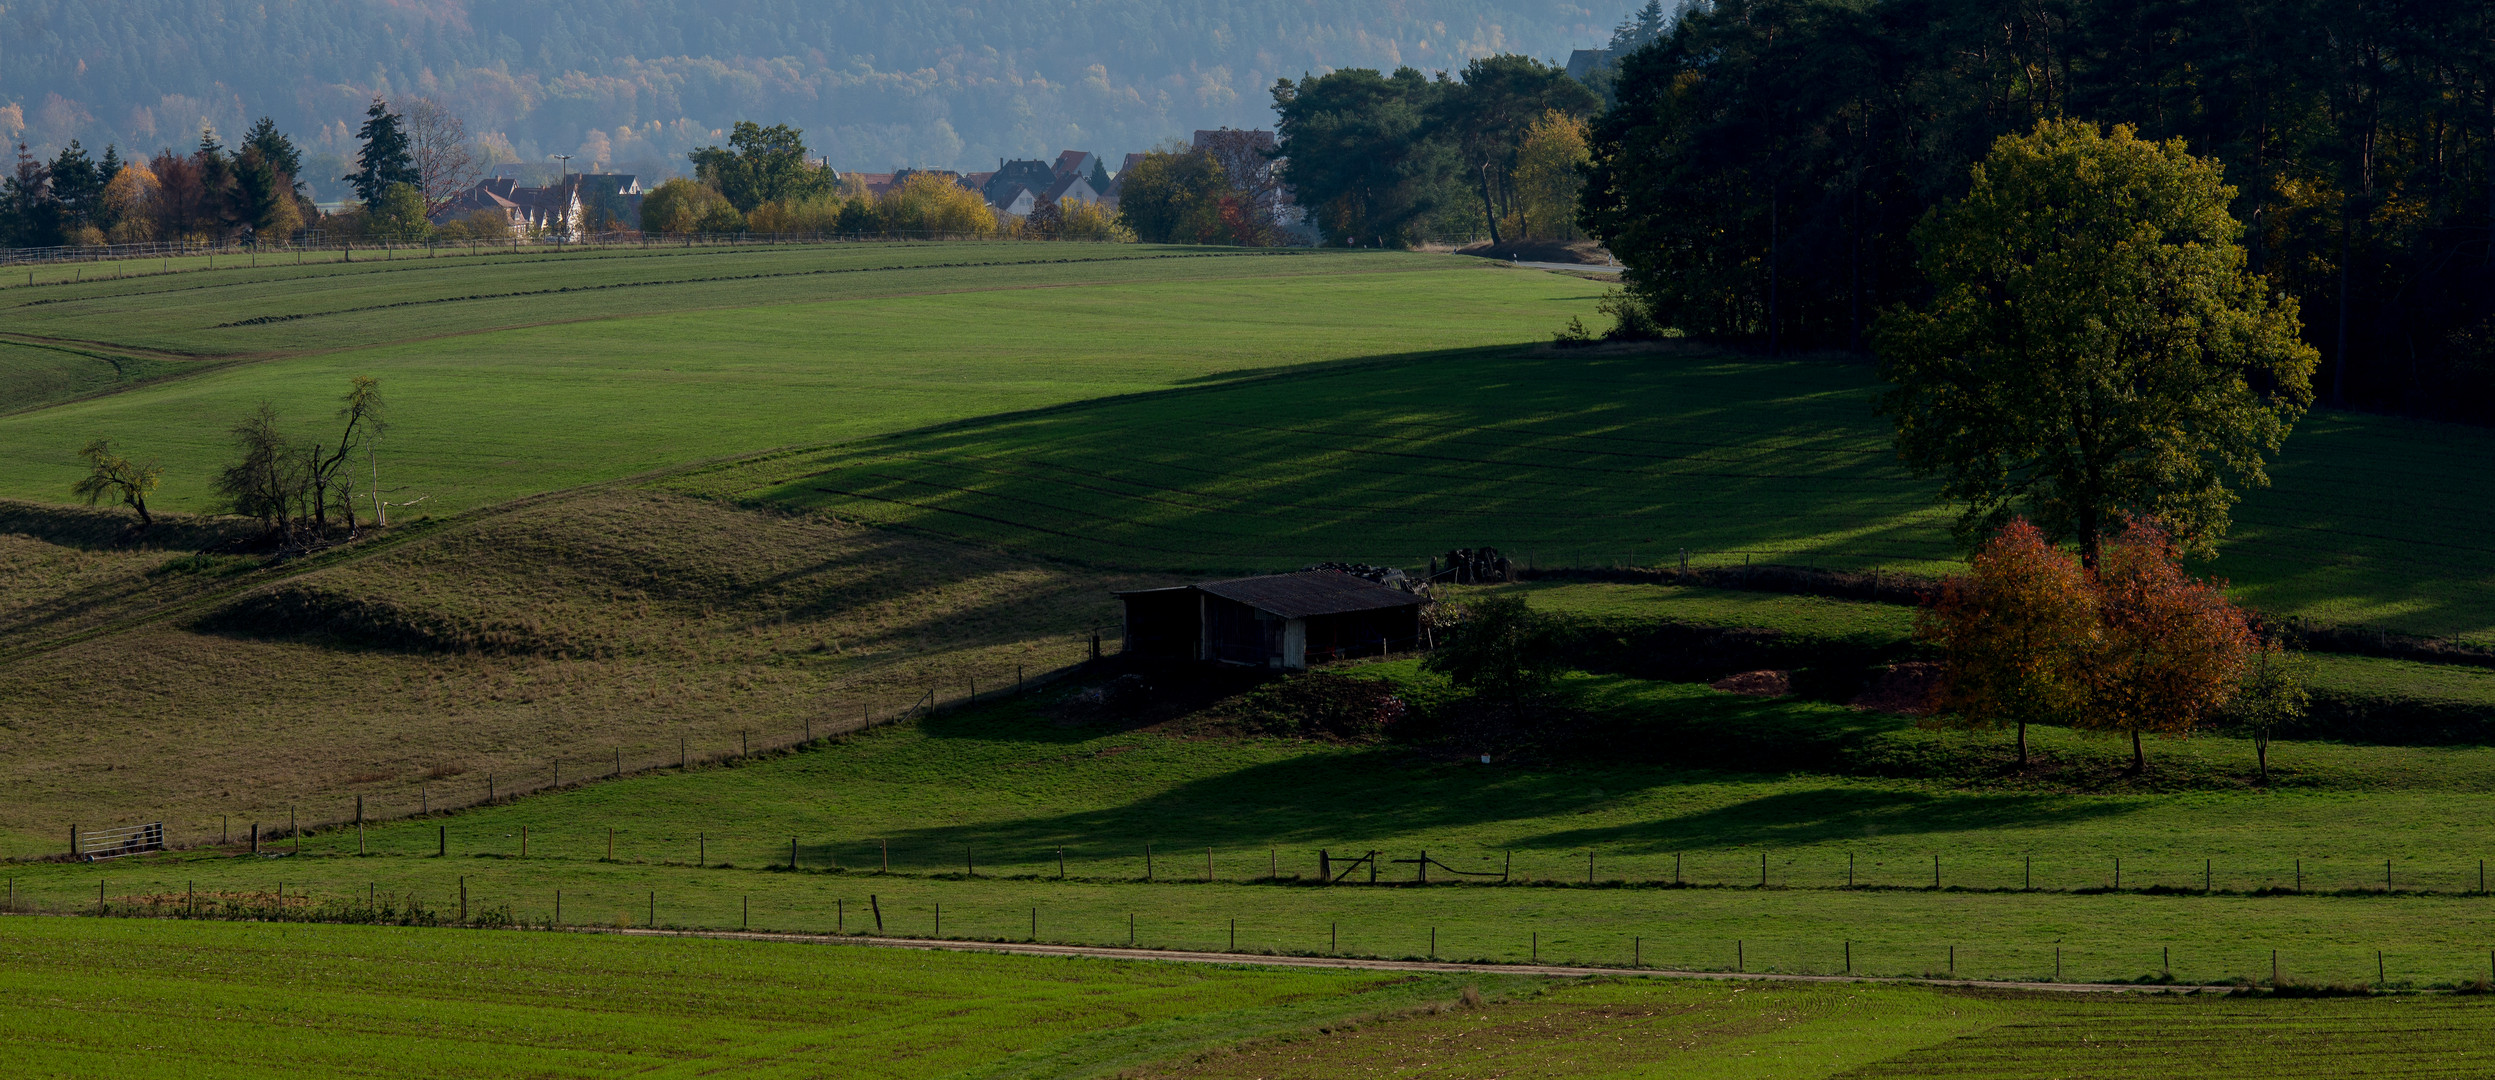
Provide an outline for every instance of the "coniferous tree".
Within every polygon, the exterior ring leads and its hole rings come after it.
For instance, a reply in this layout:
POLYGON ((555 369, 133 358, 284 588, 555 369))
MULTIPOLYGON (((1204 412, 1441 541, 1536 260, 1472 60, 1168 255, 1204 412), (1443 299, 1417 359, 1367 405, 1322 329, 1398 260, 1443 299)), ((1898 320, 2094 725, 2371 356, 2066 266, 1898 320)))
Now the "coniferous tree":
POLYGON ((301 193, 302 162, 299 149, 275 125, 272 118, 264 115, 246 133, 242 145, 246 150, 256 150, 269 167, 289 180, 290 191, 301 193))
POLYGON ((54 246, 62 242, 60 206, 52 194, 50 169, 46 163, 32 155, 29 147, 20 143, 14 169, 0 182, 0 239, 13 246, 54 246))
POLYGON ((78 140, 73 139, 55 157, 49 166, 53 199, 59 204, 62 227, 67 230, 92 224, 104 184, 109 178, 89 156, 78 140))
POLYGON ((234 163, 211 128, 203 125, 198 146, 192 157, 197 175, 201 198, 194 229, 213 235, 221 235, 238 222, 234 204, 234 163))
POLYGON ((1408 66, 1386 76, 1372 69, 1345 69, 1292 82, 1279 80, 1272 90, 1284 181, 1294 190, 1298 203, 1309 211, 1327 243, 1342 246, 1402 246, 1419 238, 1420 224, 1451 198, 1462 198, 1454 155, 1430 130, 1431 111, 1450 84, 1431 80, 1408 66))
POLYGON ((369 211, 379 211, 390 186, 401 183, 420 187, 422 178, 414 163, 410 142, 399 115, 390 111, 386 100, 375 98, 367 111, 367 120, 357 133, 363 145, 357 156, 358 170, 340 179, 350 184, 369 211))
POLYGON ((229 215, 237 224, 251 229, 255 243, 265 238, 284 239, 300 226, 300 215, 296 208, 290 177, 278 170, 257 145, 247 143, 232 161, 232 184, 229 201, 229 215))

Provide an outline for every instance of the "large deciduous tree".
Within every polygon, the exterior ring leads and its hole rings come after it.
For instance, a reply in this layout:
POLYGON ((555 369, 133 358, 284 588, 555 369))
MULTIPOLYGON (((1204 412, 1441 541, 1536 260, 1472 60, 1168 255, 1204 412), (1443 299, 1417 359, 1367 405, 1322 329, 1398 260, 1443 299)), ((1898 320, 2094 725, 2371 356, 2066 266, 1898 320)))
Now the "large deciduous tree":
POLYGON ((2028 724, 2073 724, 2088 703, 2087 659, 2092 655, 2097 628, 2097 601, 2088 574, 2073 556, 2055 546, 2032 524, 2016 519, 1996 534, 1972 557, 1970 573, 1946 581, 1931 605, 1917 613, 1916 636, 1940 652, 1941 672, 1931 704, 1942 721, 1973 727, 2009 726, 2016 730, 2017 762, 2022 769, 2029 765, 2028 724))
POLYGON ((441 211, 477 182, 482 171, 462 119, 439 102, 429 98, 416 98, 407 106, 404 121, 408 158, 416 176, 414 182, 424 196, 427 215, 441 211))
POLYGON ((1931 299, 1882 318, 1878 337, 1882 374, 1892 385, 1879 407, 1896 421, 1898 453, 1917 472, 1942 478, 1941 496, 1963 506, 1958 535, 1971 544, 2023 510, 2053 539, 2075 542, 2093 567, 2103 534, 2121 517, 2159 518, 2187 551, 2207 552, 2225 531, 2238 486, 2267 485, 2265 464, 2309 405, 2316 353, 2298 340, 2297 307, 2248 270, 2218 162, 2189 155, 2179 140, 2149 144, 2119 126, 2109 135, 2087 121, 2048 121, 2023 136, 2001 138, 1975 170, 1966 196, 1938 210, 1914 233, 1931 299))
POLYGON ((722 194, 740 213, 749 213, 766 202, 785 202, 837 188, 837 175, 809 161, 802 131, 786 125, 761 126, 749 121, 739 121, 733 126, 727 147, 713 146, 699 148, 687 154, 699 179, 722 194))
POLYGON ((1233 191, 1227 171, 1214 154, 1172 146, 1150 152, 1120 176, 1118 220, 1141 241, 1153 243, 1209 242, 1220 231, 1222 198, 1233 191))

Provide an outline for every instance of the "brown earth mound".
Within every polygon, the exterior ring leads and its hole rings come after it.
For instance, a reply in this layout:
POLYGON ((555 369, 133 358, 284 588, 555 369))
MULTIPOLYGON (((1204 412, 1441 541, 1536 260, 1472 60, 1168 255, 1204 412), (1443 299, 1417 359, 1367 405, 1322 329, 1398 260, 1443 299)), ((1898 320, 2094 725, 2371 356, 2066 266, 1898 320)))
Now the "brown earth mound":
POLYGON ((1724 678, 1710 684, 1712 689, 1748 696, 1773 698, 1787 696, 1792 692, 1790 672, 1781 670, 1765 670, 1741 673, 1724 678))
POLYGON ((1939 674, 1939 665, 1927 662, 1910 662, 1892 665, 1875 678, 1869 687, 1850 703, 1855 708, 1907 716, 1924 716, 1931 712, 1929 700, 1939 674))

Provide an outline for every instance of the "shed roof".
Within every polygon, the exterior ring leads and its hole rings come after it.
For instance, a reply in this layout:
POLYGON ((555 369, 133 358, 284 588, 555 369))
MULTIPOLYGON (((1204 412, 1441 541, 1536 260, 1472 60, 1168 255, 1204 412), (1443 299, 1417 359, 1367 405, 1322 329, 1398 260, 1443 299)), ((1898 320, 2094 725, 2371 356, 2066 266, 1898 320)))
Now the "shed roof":
POLYGON ((1422 597, 1338 571, 1325 570, 1281 574, 1199 583, 1193 588, 1290 619, 1412 606, 1423 603, 1422 597))

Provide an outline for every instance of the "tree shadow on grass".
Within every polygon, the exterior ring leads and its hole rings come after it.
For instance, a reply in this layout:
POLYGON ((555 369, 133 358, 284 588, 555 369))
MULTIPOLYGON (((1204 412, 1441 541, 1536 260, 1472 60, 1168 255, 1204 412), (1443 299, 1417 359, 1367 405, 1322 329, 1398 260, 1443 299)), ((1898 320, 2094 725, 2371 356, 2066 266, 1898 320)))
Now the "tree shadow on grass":
MULTIPOLYGON (((1304 753, 1191 779, 1114 805, 961 826, 931 826, 893 834, 894 852, 958 852, 970 844, 997 861, 1044 860, 1059 846, 1086 859, 1109 850, 1140 852, 1147 842, 1166 850, 1343 847, 1441 847, 1449 833, 1470 833, 1481 844, 1545 850, 1596 847, 1628 854, 1695 847, 1800 844, 1873 835, 1933 834, 2007 828, 2047 828, 2119 816, 2137 808, 2133 803, 2031 794, 1933 794, 1805 780, 1782 790, 1675 817, 1554 829, 1572 815, 1606 813, 1613 823, 1645 796, 1701 785, 1775 783, 1757 775, 1633 765, 1520 769, 1433 761, 1402 748, 1309 746, 1304 753)), ((1025 712, 1017 717, 998 712, 931 719, 928 730, 939 739, 1001 738, 1057 745, 1080 744, 1104 734, 1101 728, 1058 728, 1025 712)))
POLYGON ((1725 806, 1659 820, 1586 828, 1556 830, 1518 838, 1519 846, 1575 849, 1594 848, 1631 854, 1664 853, 1686 849, 1746 846, 1800 846, 1832 841, 1883 836, 2053 828, 2124 816, 2141 808, 2139 801, 2077 798, 2057 795, 1932 793, 1831 785, 1762 796, 1725 806))

